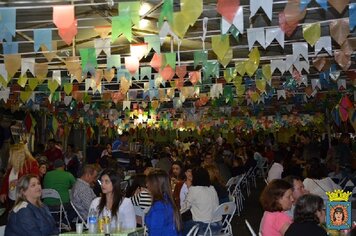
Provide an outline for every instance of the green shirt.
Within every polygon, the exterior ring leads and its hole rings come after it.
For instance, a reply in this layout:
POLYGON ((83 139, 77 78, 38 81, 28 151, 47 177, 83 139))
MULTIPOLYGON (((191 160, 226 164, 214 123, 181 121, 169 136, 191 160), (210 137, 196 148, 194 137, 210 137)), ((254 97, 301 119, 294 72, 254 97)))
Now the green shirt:
MULTIPOLYGON (((63 205, 70 202, 69 190, 71 189, 75 182, 75 180, 74 176, 70 173, 63 170, 57 169, 52 171, 51 171, 46 174, 44 180, 44 188, 47 189, 54 189, 58 192, 61 197, 63 205)), ((47 198, 43 200, 45 204, 51 206, 58 205, 60 204, 59 200, 51 198, 47 198)))

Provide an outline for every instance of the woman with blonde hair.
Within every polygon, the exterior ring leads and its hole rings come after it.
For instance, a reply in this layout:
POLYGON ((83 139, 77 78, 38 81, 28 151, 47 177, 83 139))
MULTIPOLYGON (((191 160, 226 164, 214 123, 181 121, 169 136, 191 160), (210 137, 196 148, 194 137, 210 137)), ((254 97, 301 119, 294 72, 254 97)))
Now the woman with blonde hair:
POLYGON ((225 184, 221 177, 219 169, 214 165, 206 165, 205 168, 208 171, 211 183, 214 187, 218 195, 219 200, 219 204, 221 204, 229 201, 229 197, 227 189, 225 186, 225 184))
POLYGON ((10 211, 8 222, 6 226, 5 235, 8 236, 36 235, 37 236, 58 235, 58 229, 52 216, 49 211, 48 207, 41 202, 41 197, 42 191, 40 183, 37 175, 29 174, 21 177, 17 184, 16 195, 16 200, 15 205, 11 212, 10 211))
POLYGON ((19 179, 23 176, 27 174, 33 174, 39 176, 39 166, 37 161, 33 157, 25 144, 21 143, 20 144, 16 144, 10 147, 10 153, 9 157, 8 168, 4 177, 0 193, 0 200, 3 204, 7 199, 7 210, 11 209, 16 199, 16 186, 19 179))

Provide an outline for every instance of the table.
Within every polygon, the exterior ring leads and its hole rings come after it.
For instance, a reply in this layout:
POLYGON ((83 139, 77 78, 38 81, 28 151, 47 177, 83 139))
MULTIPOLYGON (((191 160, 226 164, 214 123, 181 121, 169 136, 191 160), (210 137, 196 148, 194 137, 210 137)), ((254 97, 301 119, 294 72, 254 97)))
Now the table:
MULTIPOLYGON (((110 236, 143 236, 144 234, 144 228, 138 228, 134 230, 128 230, 123 232, 111 233, 110 236)), ((75 232, 68 232, 66 233, 61 233, 60 236, 77 236, 81 235, 88 236, 103 236, 106 234, 102 233, 90 234, 87 232, 83 232, 82 234, 78 234, 75 232)))

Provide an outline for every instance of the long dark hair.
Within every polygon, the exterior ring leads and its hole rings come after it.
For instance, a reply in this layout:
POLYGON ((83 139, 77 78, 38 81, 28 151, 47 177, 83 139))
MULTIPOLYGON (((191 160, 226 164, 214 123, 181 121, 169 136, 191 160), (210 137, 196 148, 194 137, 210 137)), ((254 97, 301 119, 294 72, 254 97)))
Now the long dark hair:
POLYGON ((177 231, 181 231, 182 230, 180 213, 174 202, 172 195, 172 191, 168 174, 164 171, 160 169, 158 169, 150 172, 147 177, 147 183, 149 183, 149 188, 152 198, 152 202, 161 201, 172 206, 174 214, 174 219, 177 231))
MULTIPOLYGON (((107 169, 102 172, 100 178, 106 175, 108 176, 111 182, 113 187, 112 191, 113 201, 111 212, 112 216, 117 218, 117 212, 122 202, 123 197, 124 197, 121 189, 121 185, 120 185, 122 180, 120 176, 115 170, 111 169, 107 169)), ((103 196, 100 199, 99 206, 98 204, 99 215, 101 214, 103 210, 106 205, 106 198, 107 197, 103 196)))

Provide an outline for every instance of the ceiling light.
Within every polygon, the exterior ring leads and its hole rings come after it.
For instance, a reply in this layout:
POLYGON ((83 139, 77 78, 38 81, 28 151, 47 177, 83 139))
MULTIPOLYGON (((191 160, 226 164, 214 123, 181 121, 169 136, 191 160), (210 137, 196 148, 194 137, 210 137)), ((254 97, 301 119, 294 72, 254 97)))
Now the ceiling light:
POLYGON ((151 5, 150 4, 145 2, 146 3, 142 3, 139 11, 139 15, 142 16, 146 14, 151 8, 151 5))

